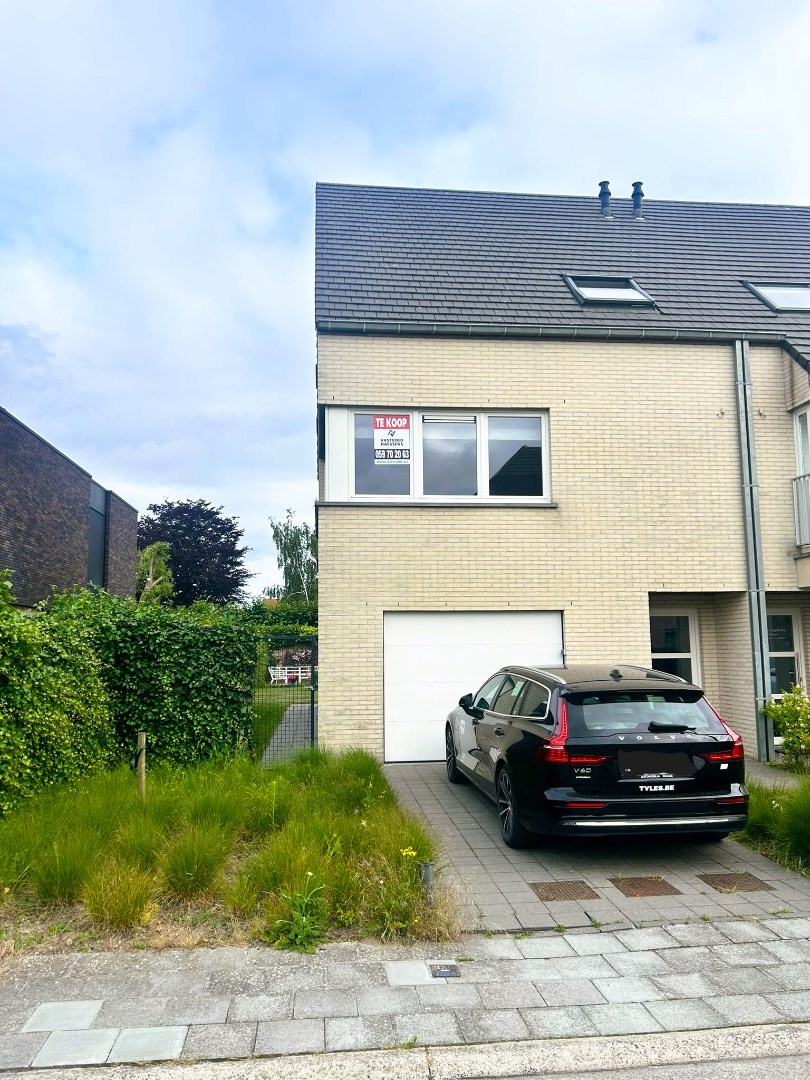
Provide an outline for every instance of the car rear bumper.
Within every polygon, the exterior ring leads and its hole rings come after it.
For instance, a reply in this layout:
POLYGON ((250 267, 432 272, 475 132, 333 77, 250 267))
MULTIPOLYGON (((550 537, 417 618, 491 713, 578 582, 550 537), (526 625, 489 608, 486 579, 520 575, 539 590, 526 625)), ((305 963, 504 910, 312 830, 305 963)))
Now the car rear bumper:
POLYGON ((747 817, 745 813, 718 815, 694 815, 651 817, 563 817, 556 822, 552 829, 552 835, 607 835, 659 834, 684 832, 697 833, 706 833, 738 831, 746 827, 747 817))

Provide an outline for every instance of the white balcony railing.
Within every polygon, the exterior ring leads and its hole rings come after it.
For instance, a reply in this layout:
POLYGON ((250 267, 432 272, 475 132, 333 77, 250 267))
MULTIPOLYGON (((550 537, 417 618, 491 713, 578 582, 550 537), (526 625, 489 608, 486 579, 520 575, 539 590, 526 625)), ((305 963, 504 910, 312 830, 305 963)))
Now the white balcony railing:
POLYGON ((798 547, 810 546, 810 473, 806 473, 793 479, 794 519, 795 523, 796 543, 798 547))

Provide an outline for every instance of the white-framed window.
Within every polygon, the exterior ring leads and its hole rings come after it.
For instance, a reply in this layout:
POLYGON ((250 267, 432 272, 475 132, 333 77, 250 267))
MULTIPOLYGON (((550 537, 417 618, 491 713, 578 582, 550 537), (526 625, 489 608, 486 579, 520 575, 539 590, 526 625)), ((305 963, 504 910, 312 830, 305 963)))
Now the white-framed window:
POLYGON ((643 290, 633 278, 627 277, 564 275, 564 279, 577 300, 583 304, 633 304, 652 305, 654 302, 651 296, 643 290))
POLYGON ((799 614, 795 609, 769 608, 767 616, 770 677, 770 695, 778 699, 795 684, 802 685, 804 681, 803 674, 804 667, 799 614))
POLYGON ((650 613, 650 632, 652 663, 654 669, 670 673, 700 686, 700 671, 697 612, 692 609, 653 609, 650 613))
MULTIPOLYGON (((358 500, 468 502, 541 503, 550 501, 548 461, 548 424, 546 411, 502 410, 434 410, 357 408, 349 410, 348 435, 349 440, 347 497, 358 500)), ((341 426, 334 423, 335 443, 339 442, 341 426)), ((326 499, 339 498, 339 492, 329 490, 326 499)), ((335 454, 340 457, 339 445, 334 445, 335 454)))
POLYGON ((801 476, 810 473, 810 409, 806 408, 797 411, 794 415, 797 466, 797 475, 801 476))

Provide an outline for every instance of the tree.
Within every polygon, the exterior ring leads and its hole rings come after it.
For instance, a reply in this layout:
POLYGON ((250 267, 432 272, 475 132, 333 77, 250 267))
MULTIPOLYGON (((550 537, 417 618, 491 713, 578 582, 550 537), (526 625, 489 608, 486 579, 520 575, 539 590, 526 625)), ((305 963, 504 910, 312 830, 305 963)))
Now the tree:
POLYGON ((138 547, 143 550, 158 542, 165 542, 169 548, 169 564, 174 582, 174 604, 186 606, 200 600, 219 603, 243 600, 243 587, 252 575, 244 566, 244 557, 249 548, 238 546, 243 534, 236 519, 223 516, 221 507, 214 507, 205 500, 189 500, 174 502, 166 500, 161 504, 152 504, 138 526, 138 547))
POLYGON ((278 556, 278 565, 284 574, 283 595, 285 599, 301 598, 308 603, 315 600, 317 596, 317 540, 315 532, 307 523, 295 524, 293 510, 288 509, 286 519, 282 521, 270 517, 271 529, 278 556))
POLYGON ((163 541, 159 541, 137 551, 136 588, 136 596, 139 603, 159 603, 165 600, 170 602, 174 592, 173 576, 169 565, 170 551, 169 543, 163 541))

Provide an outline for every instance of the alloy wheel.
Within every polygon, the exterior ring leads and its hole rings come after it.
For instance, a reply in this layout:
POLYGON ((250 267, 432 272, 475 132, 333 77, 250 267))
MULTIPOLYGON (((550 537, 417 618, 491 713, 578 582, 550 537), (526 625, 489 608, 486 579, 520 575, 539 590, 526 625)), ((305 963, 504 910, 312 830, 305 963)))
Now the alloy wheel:
POLYGON ((498 795, 497 804, 502 834, 507 841, 511 838, 514 831, 515 813, 514 800, 510 775, 503 769, 499 775, 498 782, 498 795))

